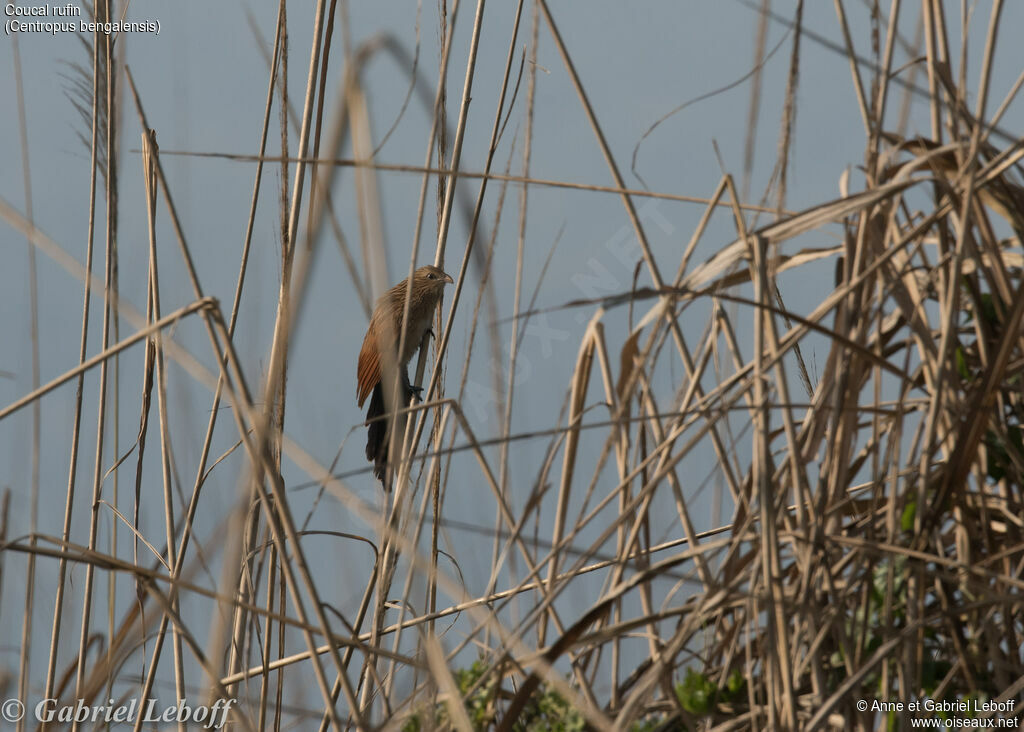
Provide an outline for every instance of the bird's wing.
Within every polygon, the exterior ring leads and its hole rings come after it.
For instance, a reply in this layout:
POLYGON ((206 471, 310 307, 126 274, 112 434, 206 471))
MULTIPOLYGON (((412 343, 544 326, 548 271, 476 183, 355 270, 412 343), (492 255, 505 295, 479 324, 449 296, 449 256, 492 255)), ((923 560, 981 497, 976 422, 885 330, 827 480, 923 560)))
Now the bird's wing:
POLYGON ((362 407, 364 402, 381 378, 380 352, 373 328, 371 328, 364 339, 358 360, 357 378, 357 396, 358 406, 362 407))

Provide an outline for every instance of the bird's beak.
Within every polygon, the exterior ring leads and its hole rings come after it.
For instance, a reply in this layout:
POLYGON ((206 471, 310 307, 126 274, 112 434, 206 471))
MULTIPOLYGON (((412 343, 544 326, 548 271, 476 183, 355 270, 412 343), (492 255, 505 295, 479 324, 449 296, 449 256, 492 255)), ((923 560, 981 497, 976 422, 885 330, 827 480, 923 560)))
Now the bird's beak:
POLYGON ((454 284, 453 280, 451 276, 447 274, 445 274, 443 280, 445 282, 450 284, 454 284))

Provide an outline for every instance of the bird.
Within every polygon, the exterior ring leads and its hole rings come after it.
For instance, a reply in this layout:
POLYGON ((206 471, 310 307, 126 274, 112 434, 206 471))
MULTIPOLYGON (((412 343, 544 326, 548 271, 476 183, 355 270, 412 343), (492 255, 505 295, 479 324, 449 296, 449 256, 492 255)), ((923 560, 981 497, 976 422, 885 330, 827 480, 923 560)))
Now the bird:
MULTIPOLYGON (((387 291, 377 301, 358 357, 357 380, 357 402, 360 409, 372 391, 366 418, 368 428, 366 450, 366 459, 374 464, 374 474, 387 489, 388 448, 392 421, 402 426, 406 420, 393 420, 385 415, 409 405, 413 396, 423 389, 411 386, 406 367, 426 334, 430 332, 434 314, 443 294, 445 285, 454 283, 452 278, 437 266, 427 265, 417 268, 411 278, 411 293, 409 297, 409 317, 402 352, 398 354, 406 297, 410 290, 408 277, 387 291), (399 391, 387 398, 384 387, 390 388, 400 380, 399 391)), ((404 434, 404 429, 399 429, 398 435, 404 434)))

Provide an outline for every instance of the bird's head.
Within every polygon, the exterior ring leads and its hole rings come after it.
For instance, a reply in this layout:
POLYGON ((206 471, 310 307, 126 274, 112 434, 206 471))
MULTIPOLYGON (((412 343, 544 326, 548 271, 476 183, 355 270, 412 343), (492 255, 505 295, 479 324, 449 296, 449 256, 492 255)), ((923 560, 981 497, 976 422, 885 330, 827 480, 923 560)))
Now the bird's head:
POLYGON ((445 285, 453 283, 452 278, 438 267, 431 265, 427 265, 419 268, 413 273, 413 289, 439 297, 445 285))

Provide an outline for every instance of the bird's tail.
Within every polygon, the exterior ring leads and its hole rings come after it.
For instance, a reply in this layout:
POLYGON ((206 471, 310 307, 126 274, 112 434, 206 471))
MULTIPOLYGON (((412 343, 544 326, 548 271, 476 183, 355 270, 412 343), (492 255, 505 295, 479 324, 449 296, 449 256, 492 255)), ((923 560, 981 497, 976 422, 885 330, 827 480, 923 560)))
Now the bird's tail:
MULTIPOLYGON (((383 418, 386 413, 382 382, 378 382, 372 393, 366 417, 368 424, 366 455, 367 460, 374 463, 374 474, 386 490, 390 490, 390 480, 387 475, 391 419, 383 418)), ((409 383, 407 375, 403 374, 403 383, 400 392, 402 403, 396 406, 397 410, 409 405, 414 392, 409 383)), ((398 420, 399 425, 405 425, 404 417, 398 420)), ((399 434, 404 433, 404 427, 399 434)))
POLYGON ((378 383, 373 390, 366 417, 368 424, 366 451, 366 459, 374 463, 374 475, 383 482, 385 477, 388 447, 388 420, 380 419, 385 413, 382 384, 378 383))

